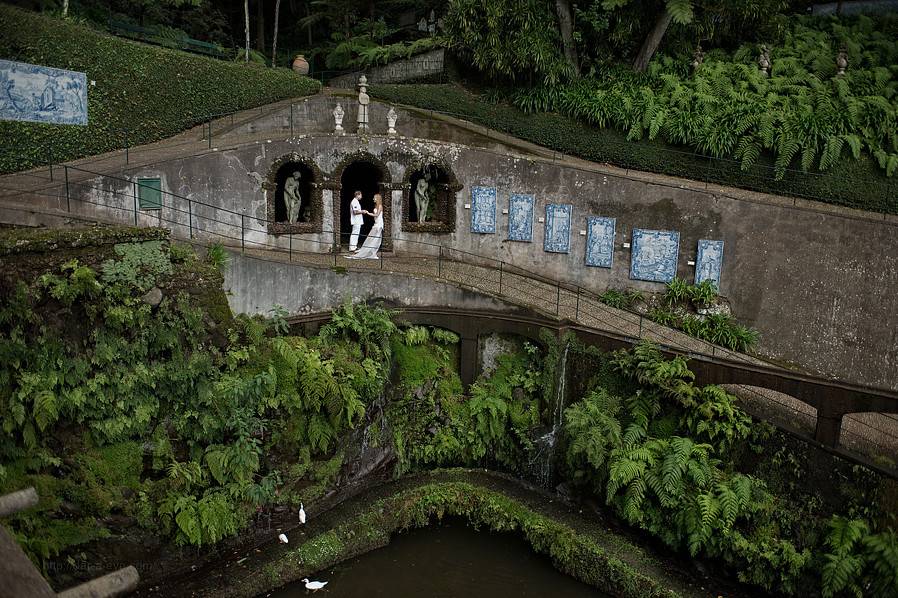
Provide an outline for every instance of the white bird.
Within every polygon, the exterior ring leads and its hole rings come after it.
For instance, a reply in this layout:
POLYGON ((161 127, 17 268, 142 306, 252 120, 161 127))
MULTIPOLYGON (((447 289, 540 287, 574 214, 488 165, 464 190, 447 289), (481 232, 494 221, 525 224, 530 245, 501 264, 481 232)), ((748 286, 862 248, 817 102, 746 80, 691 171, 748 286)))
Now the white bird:
POLYGON ((304 582, 305 586, 307 590, 317 591, 325 587, 329 582, 311 581, 307 578, 304 578, 300 581, 304 582))
POLYGON ((301 524, 305 524, 306 522, 306 514, 304 510, 303 504, 301 501, 301 505, 299 511, 299 519, 301 524))
POLYGON ((278 537, 281 543, 287 544, 288 543, 288 539, 286 535, 283 533, 281 533, 278 537))

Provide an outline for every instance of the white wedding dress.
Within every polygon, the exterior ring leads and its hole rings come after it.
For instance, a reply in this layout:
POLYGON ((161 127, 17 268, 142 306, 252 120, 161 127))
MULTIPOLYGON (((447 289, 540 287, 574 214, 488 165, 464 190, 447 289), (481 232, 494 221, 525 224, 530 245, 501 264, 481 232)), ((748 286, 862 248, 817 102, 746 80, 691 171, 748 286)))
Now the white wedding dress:
POLYGON ((380 248, 383 234, 383 210, 382 207, 379 211, 375 212, 375 219, 373 227, 369 232, 362 246, 352 256, 346 256, 350 259, 379 259, 377 254, 380 248))

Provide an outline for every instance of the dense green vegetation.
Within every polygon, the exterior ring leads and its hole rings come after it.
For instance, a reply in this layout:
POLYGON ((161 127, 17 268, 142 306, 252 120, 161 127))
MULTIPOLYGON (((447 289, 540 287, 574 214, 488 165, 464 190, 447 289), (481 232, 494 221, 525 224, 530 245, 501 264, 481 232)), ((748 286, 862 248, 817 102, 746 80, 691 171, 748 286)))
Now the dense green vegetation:
POLYGON ((46 164, 49 159, 60 161, 162 139, 202 122, 211 116, 316 92, 320 86, 315 81, 297 76, 293 72, 225 62, 127 41, 97 32, 87 27, 0 5, 0 56, 8 59, 85 72, 97 84, 88 88, 89 125, 85 126, 66 126, 0 121, 0 137, 3 141, 0 157, 0 173, 46 164))
POLYGON ((413 86, 395 85, 375 85, 369 90, 372 96, 382 100, 451 114, 458 117, 554 150, 593 161, 633 169, 701 180, 774 194, 798 196, 834 204, 887 213, 898 213, 896 186, 898 179, 885 177, 873 160, 862 153, 859 159, 842 163, 837 172, 818 173, 795 171, 777 182, 773 175, 773 158, 762 153, 757 163, 747 171, 743 171, 738 161, 708 159, 685 148, 668 145, 659 140, 627 141, 625 132, 609 128, 599 128, 561 114, 538 112, 528 113, 503 102, 496 103, 481 95, 474 94, 456 85, 418 85, 413 86))
MULTIPOLYGON (((291 336, 279 309, 267 319, 231 316, 220 289, 223 251, 212 247, 201 260, 189 246, 170 245, 163 231, 97 229, 92 231, 5 233, 0 244, 5 260, 0 268, 0 395, 0 493, 34 484, 41 496, 41 505, 5 521, 36 562, 83 558, 79 546, 122 530, 123 517, 131 534, 160 536, 179 545, 208 546, 241 532, 258 509, 312 504, 339 487, 349 466, 365 458, 365 446, 387 452, 386 473, 397 476, 447 465, 487 466, 527 478, 551 430, 559 479, 571 485, 576 495, 599 497, 621 521, 656 536, 676 551, 721 563, 745 582, 788 595, 814 587, 827 596, 853 587, 865 592, 892 587, 898 570, 894 509, 879 501, 888 484, 868 470, 827 462, 843 481, 831 487, 801 483, 820 466, 791 457, 784 440, 740 411, 735 398, 716 386, 697 387, 685 359, 666 360, 651 344, 611 354, 550 336, 496 354, 495 367, 465 391, 458 378, 458 336, 444 330, 397 324, 390 310, 345 302, 314 338, 291 336), (561 388, 568 388, 566 411, 557 411, 561 388)), ((560 568, 596 584, 607 576, 631 595, 652 589, 644 577, 611 558, 606 550, 490 496, 429 489, 392 518, 370 522, 373 535, 424 523, 432 513, 457 513, 494 528, 522 530, 538 550, 550 553, 560 568)), ((338 529, 317 540, 322 564, 340 556, 349 537, 338 529)), ((710 300, 709 288, 670 286, 671 300, 710 300)))
POLYGON ((816 588, 827 597, 845 590, 864 588, 869 595, 885 597, 898 581, 898 543, 894 515, 877 512, 870 494, 849 505, 847 518, 815 497, 797 491, 795 476, 790 483, 768 471, 764 477, 743 473, 752 452, 761 451, 763 427, 755 427, 733 398, 717 386, 696 387, 685 359, 665 360, 654 346, 644 343, 633 350, 599 358, 599 372, 587 386, 586 396, 565 411, 566 459, 569 479, 602 498, 623 520, 652 534, 674 548, 723 560, 742 580, 771 592, 793 595, 816 588))
POLYGON ((686 59, 670 57, 657 58, 642 75, 617 67, 608 68, 568 86, 545 86, 512 94, 511 103, 527 111, 555 111, 601 127, 610 127, 627 133, 627 140, 660 139, 672 144, 686 146, 712 157, 739 160, 743 171, 750 171, 764 152, 774 157, 774 178, 781 181, 789 168, 823 171, 842 165, 849 155, 856 161, 863 152, 874 159, 889 178, 898 171, 898 18, 845 20, 805 18, 794 18, 783 41, 772 53, 769 76, 756 66, 757 44, 745 44, 731 54, 717 50, 709 52, 691 77, 686 59), (836 58, 840 47, 845 47, 849 67, 844 75, 837 75, 836 58))

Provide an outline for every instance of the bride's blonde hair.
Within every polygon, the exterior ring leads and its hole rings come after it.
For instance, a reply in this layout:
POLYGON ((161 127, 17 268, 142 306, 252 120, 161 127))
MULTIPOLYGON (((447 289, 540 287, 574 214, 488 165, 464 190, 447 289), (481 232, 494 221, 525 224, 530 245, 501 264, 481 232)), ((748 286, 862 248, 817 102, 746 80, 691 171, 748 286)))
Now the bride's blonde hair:
POLYGON ((378 193, 374 195, 374 200, 376 205, 382 206, 383 203, 381 194, 378 193))

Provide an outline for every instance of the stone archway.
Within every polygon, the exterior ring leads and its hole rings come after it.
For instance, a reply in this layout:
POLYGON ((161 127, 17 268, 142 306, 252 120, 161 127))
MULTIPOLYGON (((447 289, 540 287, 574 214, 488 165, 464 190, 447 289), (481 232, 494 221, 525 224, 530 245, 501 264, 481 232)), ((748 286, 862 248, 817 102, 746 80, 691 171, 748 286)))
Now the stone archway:
POLYGON ((323 174, 313 159, 296 153, 282 155, 272 162, 267 177, 262 186, 265 193, 267 213, 267 226, 269 234, 292 234, 322 232, 323 212, 322 188, 323 174), (288 222, 283 194, 286 178, 299 171, 299 192, 302 198, 302 206, 299 221, 288 222))
MULTIPOLYGON (((378 158, 367 152, 357 152, 346 156, 334 170, 332 178, 335 187, 333 197, 334 218, 333 229, 338 235, 340 247, 348 247, 351 228, 349 221, 349 205, 355 191, 362 191, 362 208, 369 211, 373 209, 373 197, 376 192, 383 196, 384 216, 384 236, 381 247, 388 250, 392 248, 392 225, 391 221, 392 207, 392 180, 387 166, 378 158)), ((360 246, 374 223, 370 218, 365 218, 359 241, 360 246)))
POLYGON ((463 187, 448 164, 442 158, 432 157, 414 159, 407 167, 402 184, 403 193, 402 206, 402 230, 410 232, 449 233, 456 231, 456 195, 463 187), (415 198, 415 191, 421 179, 425 180, 431 204, 428 210, 428 217, 422 222, 418 213, 415 198))

